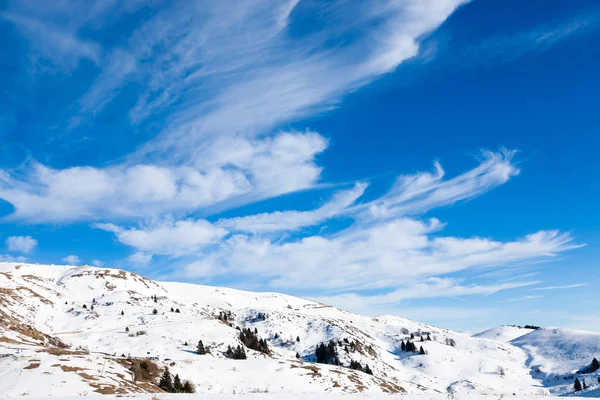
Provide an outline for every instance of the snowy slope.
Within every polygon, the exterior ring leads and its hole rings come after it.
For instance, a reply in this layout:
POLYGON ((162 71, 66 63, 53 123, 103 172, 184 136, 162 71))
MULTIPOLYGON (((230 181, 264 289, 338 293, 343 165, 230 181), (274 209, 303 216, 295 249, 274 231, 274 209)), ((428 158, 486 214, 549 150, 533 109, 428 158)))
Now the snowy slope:
POLYGON ((503 325, 498 327, 493 328, 474 334, 473 337, 484 338, 495 340, 500 342, 507 343, 515 339, 534 331, 534 329, 520 328, 522 327, 514 326, 503 325))
POLYGON ((514 340, 510 343, 523 349, 529 353, 527 364, 531 369, 531 373, 533 377, 542 381, 545 386, 549 387, 553 394, 563 395, 571 392, 575 378, 586 381, 589 393, 595 392, 595 397, 600 397, 600 371, 586 374, 576 373, 589 365, 594 357, 600 360, 600 333, 562 328, 541 328, 514 340))
POLYGON ((455 332, 394 316, 371 318, 350 313, 316 302, 275 293, 257 293, 189 284, 155 282, 133 273, 111 269, 0 263, 0 394, 40 396, 56 393, 65 396, 98 393, 144 393, 161 391, 154 383, 133 379, 128 358, 154 358, 160 369, 165 367, 196 384, 198 392, 217 393, 360 393, 403 393, 455 395, 492 394, 536 395, 548 393, 532 371, 532 353, 544 358, 546 354, 537 350, 544 340, 511 344, 455 332), (232 360, 225 357, 227 347, 240 345, 238 328, 248 327, 267 341, 272 353, 267 355, 246 348, 248 360, 232 360), (314 363, 316 345, 335 340, 341 366, 314 363), (416 347, 423 346, 425 355, 402 352, 399 345, 413 334, 416 347), (348 369, 351 359, 370 366, 374 375, 348 369), (211 354, 199 355, 194 352, 198 339, 211 349, 211 354), (216 317, 222 312, 232 315, 226 323, 216 317))

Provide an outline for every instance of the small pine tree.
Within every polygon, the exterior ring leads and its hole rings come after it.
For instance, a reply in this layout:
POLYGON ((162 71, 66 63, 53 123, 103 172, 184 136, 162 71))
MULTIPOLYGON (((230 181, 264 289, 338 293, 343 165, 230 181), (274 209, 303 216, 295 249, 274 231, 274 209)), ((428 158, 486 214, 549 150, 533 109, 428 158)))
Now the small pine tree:
POLYGON ((159 387, 165 391, 168 392, 173 392, 173 386, 172 377, 167 367, 165 370, 162 375, 159 382, 159 387))
POLYGON ((431 341, 431 338, 429 334, 427 336, 427 341, 431 341))
POLYGON ((129 332, 129 328, 127 326, 125 329, 126 332, 129 332))
POLYGON ((421 345, 420 348, 419 352, 421 355, 425 355, 426 354, 424 349, 421 345))
POLYGON ((207 354, 203 344, 202 340, 199 340, 197 347, 197 353, 201 355, 207 354))
POLYGON ((299 359, 300 359, 300 356, 298 352, 296 352, 296 358, 299 359))
POLYGON ((124 314, 124 311, 121 311, 121 316, 125 315, 124 314))
POLYGON ((87 307, 84 303, 83 308, 83 309, 87 309, 87 307))
POLYGON ((582 386, 581 383, 577 377, 574 382, 574 390, 577 392, 582 390, 582 386))
POLYGON ((176 374, 173 381, 173 389, 175 393, 181 393, 183 390, 183 385, 178 374, 176 374))
POLYGON ((180 309, 179 311, 178 307, 175 311, 175 313, 180 313, 180 309))
POLYGON ((420 342, 424 342, 424 337, 422 336, 421 335, 420 342))
POLYGON ((411 333, 410 338, 413 339, 414 339, 414 335, 415 334, 411 333))
POLYGON ((174 308, 172 306, 170 311, 173 312, 174 312, 174 308))
POLYGON ((296 342, 298 342, 299 344, 300 340, 299 335, 298 337, 297 335, 296 342))
POLYGON ((591 372, 594 372, 600 369, 600 365, 599 361, 595 358, 593 358, 591 365, 591 372))
POLYGON ((364 368, 364 372, 370 375, 373 375, 373 373, 369 366, 368 367, 368 363, 364 368))
POLYGON ((183 383, 183 393, 195 393, 195 388, 193 384, 188 380, 185 380, 183 383))
POLYGON ((153 315, 156 315, 158 313, 157 309, 154 309, 153 311, 153 315))
POLYGON ((401 343, 401 349, 402 351, 406 351, 407 349, 406 350, 406 346, 403 340, 401 343))
POLYGON ((90 308, 92 310, 94 310, 94 306, 92 304, 90 308))

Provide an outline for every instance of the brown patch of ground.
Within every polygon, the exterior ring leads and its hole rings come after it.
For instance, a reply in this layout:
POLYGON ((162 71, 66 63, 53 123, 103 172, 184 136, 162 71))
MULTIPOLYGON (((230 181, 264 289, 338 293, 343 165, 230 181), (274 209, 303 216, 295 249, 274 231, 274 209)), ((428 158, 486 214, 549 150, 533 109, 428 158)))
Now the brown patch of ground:
POLYGON ((379 385, 385 393, 404 393, 405 389, 398 385, 392 382, 382 381, 379 385))
POLYGON ((38 368, 41 364, 40 362, 32 362, 27 366, 22 369, 27 370, 29 370, 38 368))
POLYGON ((321 377, 320 369, 315 366, 303 366, 299 368, 310 370, 312 372, 306 375, 310 376, 314 378, 317 377, 321 377))
POLYGON ((70 350, 65 348, 51 347, 45 347, 45 348, 37 350, 36 352, 42 352, 57 356, 68 355, 78 355, 80 356, 89 354, 90 353, 84 351, 78 350, 70 350))
POLYGON ((356 388, 359 392, 363 392, 366 388, 363 383, 357 375, 353 374, 347 374, 348 378, 351 382, 355 384, 356 388))
POLYGON ((66 366, 61 364, 60 367, 64 372, 76 372, 85 371, 86 369, 78 367, 76 367, 66 366))

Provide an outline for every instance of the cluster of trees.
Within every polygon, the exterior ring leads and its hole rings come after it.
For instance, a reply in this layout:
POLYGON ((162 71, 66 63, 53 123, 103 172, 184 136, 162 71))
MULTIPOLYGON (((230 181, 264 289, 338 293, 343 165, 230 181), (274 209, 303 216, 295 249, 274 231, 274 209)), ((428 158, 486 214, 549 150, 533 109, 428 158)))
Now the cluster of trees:
POLYGON ((323 342, 315 348, 316 363, 340 365, 339 357, 337 351, 335 343, 332 339, 326 346, 323 342))
POLYGON ((227 358, 234 359, 247 359, 247 356, 245 352, 244 348, 239 345, 234 349, 229 345, 225 354, 227 358))
POLYGON ((456 341, 455 343, 454 339, 448 338, 446 338, 446 345, 448 345, 452 347, 455 347, 456 345, 456 341))
POLYGON ((401 341, 401 350, 407 352, 417 353, 417 352, 422 355, 427 354, 422 346, 417 350, 417 348, 415 344, 409 340, 407 340, 405 344, 404 341, 401 341))
POLYGON ((360 362, 353 360, 351 360, 349 368, 352 369, 361 371, 366 373, 370 375, 373 375, 373 373, 367 363, 364 367, 360 364, 360 362))
POLYGON ((537 330, 542 328, 540 326, 532 325, 531 325, 528 324, 523 326, 519 325, 507 325, 509 326, 523 329, 530 329, 537 330))
POLYGON ((222 311, 220 311, 218 316, 217 319, 219 319, 221 321, 226 323, 232 319, 232 315, 231 311, 226 311, 228 312, 222 311))
POLYGON ((261 352, 265 354, 269 354, 270 350, 266 341, 266 340, 259 338, 257 328, 253 331, 248 328, 245 328, 240 331, 239 340, 247 347, 254 350, 261 352))
POLYGON ((190 381, 186 380, 182 382, 178 374, 173 377, 167 367, 159 380, 159 387, 165 391, 169 393, 195 393, 195 387, 190 381))
POLYGON ((158 296, 154 295, 150 297, 152 298, 151 299, 156 303, 157 301, 157 297, 158 296))

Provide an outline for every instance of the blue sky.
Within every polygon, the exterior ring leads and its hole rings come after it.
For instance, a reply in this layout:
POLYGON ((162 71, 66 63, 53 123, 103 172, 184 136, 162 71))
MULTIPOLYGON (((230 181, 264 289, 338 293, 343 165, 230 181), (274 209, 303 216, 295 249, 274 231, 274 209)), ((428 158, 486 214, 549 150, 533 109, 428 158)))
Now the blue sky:
POLYGON ((597 153, 599 134, 600 7, 593 1, 408 0, 352 3, 297 0, 262 0, 201 3, 132 0, 87 2, 0 1, 0 28, 4 53, 0 63, 0 170, 1 260, 79 265, 83 263, 128 269, 154 278, 282 292, 313 298, 368 315, 396 314, 457 329, 478 329, 499 324, 533 324, 598 329, 600 216, 597 153))

